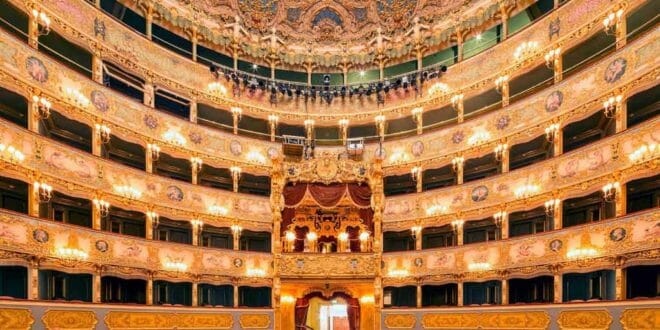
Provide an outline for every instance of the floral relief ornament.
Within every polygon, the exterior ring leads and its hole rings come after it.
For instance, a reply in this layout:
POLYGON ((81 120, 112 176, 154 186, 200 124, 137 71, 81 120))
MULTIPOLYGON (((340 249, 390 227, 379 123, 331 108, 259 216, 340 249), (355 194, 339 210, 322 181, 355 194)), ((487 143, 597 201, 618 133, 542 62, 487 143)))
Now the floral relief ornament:
POLYGON ((459 130, 452 135, 452 141, 454 144, 458 144, 462 142, 463 141, 465 137, 465 133, 461 130, 459 130))
POLYGON ((90 95, 92 104, 93 104, 98 111, 105 113, 109 108, 109 101, 105 94, 100 91, 96 90, 93 90, 90 95))
POLYGON ((190 132, 189 135, 190 141, 196 144, 200 144, 202 141, 202 135, 198 132, 190 132))
POLYGON ((35 57, 31 56, 26 59, 26 69, 28 73, 34 80, 44 84, 48 79, 49 75, 47 69, 41 60, 35 57))
POLYGON ((498 118, 496 123, 496 127, 498 130, 502 130, 509 126, 510 120, 510 116, 508 115, 503 115, 498 118))
POLYGON ((44 243, 48 242, 49 238, 49 233, 42 229, 35 229, 33 232, 33 236, 34 240, 40 243, 44 243))
POLYGON ((153 115, 149 114, 145 114, 143 118, 144 125, 151 129, 156 129, 158 126, 158 118, 153 115))
POLYGON ((548 95, 545 101, 545 110, 549 113, 557 111, 559 109, 563 102, 563 93, 560 91, 553 91, 552 93, 548 95))

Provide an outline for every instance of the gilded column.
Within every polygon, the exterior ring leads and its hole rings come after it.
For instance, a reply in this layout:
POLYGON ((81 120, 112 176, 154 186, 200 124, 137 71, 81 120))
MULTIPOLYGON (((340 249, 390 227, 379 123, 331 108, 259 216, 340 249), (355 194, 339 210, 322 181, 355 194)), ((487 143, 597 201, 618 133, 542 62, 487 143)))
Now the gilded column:
POLYGON ((233 250, 237 251, 240 250, 240 233, 237 231, 232 231, 233 245, 233 250))
POLYGON ((193 224, 192 227, 192 245, 194 246, 198 246, 199 244, 199 239, 201 232, 201 225, 193 224))
POLYGON ((193 25, 191 32, 191 39, 190 39, 192 46, 192 51, 191 58, 193 61, 197 61, 197 52, 198 38, 197 27, 193 25))
POLYGON ((99 84, 103 84, 103 62, 100 49, 94 49, 93 53, 92 62, 92 80, 97 83, 99 84))
POLYGON ((615 26, 616 32, 616 49, 619 49, 625 46, 627 42, 627 30, 626 23, 627 19, 625 13, 620 17, 615 26))
POLYGON ((199 305, 198 296, 198 278, 196 278, 192 283, 192 299, 191 304, 192 302, 192 307, 195 307, 199 305))
POLYGON ((379 325, 381 318, 381 312, 383 304, 382 293, 382 270, 380 266, 382 261, 382 214, 384 206, 384 195, 383 178, 382 159, 377 158, 372 162, 369 178, 369 183, 372 193, 371 206, 374 212, 373 217, 374 228, 373 239, 373 251, 375 255, 375 267, 376 271, 374 281, 375 285, 374 298, 375 296, 374 317, 379 325))
POLYGON ((456 171, 457 179, 457 184, 463 184, 464 180, 464 164, 463 162, 459 162, 457 165, 456 171))
POLYGON ((28 262, 28 284, 27 282, 28 288, 28 293, 27 298, 31 300, 39 300, 39 282, 38 277, 39 267, 39 263, 36 257, 32 257, 28 262))
POLYGON ((458 123, 462 123, 464 120, 464 105, 463 94, 460 94, 458 98, 457 96, 455 103, 456 102, 454 106, 457 113, 457 119, 458 123))
POLYGON ((421 251, 422 249, 422 230, 421 230, 416 234, 415 239, 415 250, 417 251, 421 251))
POLYGON ((560 271, 560 266, 556 265, 555 265, 551 267, 553 274, 554 299, 554 303, 562 303, 563 299, 563 290, 562 275, 560 271))
POLYGON ((153 164, 154 166, 153 154, 151 148, 148 144, 147 147, 145 149, 145 169, 147 173, 153 173, 153 164))
POLYGON ((422 306, 422 285, 421 280, 420 278, 417 282, 416 289, 416 306, 417 308, 421 308, 422 306))
POLYGON ((102 149, 101 132, 99 127, 94 126, 93 131, 94 129, 92 136, 92 154, 99 157, 102 157, 102 149))
POLYGON ((150 272, 148 276, 146 288, 146 305, 153 305, 153 273, 150 272))
POLYGON ((379 70, 379 80, 383 80, 384 78, 384 71, 385 61, 381 56, 378 60, 379 70))
POLYGON ((236 71, 238 70, 238 63, 239 47, 237 39, 232 42, 232 52, 233 66, 233 70, 236 71))
POLYGON ((617 217, 621 217, 625 215, 626 215, 627 207, 627 188, 625 183, 621 183, 619 190, 616 192, 615 201, 615 216, 617 217))
POLYGON ((506 278, 502 278, 501 283, 501 304, 504 305, 508 305, 509 303, 508 285, 508 281, 506 278))
POLYGON ((502 148, 501 167, 501 173, 505 173, 509 172, 510 168, 510 152, 508 147, 504 148, 502 148))
POLYGON ((146 32, 146 38, 150 40, 152 39, 152 34, 153 14, 153 3, 149 3, 147 6, 145 13, 145 18, 146 24, 145 28, 146 32))
POLYGON ((146 239, 150 240, 154 239, 154 214, 156 214, 152 211, 148 211, 146 215, 145 219, 145 229, 146 239))
POLYGON ((627 100, 623 99, 621 102, 615 105, 616 109, 615 114, 615 127, 616 133, 622 132, 623 131, 627 129, 627 100))
POLYGON ((561 126, 558 131, 556 133, 552 141, 553 149, 553 157, 560 156, 563 152, 563 129, 561 126))
POLYGON ((147 79, 144 84, 143 89, 143 103, 147 106, 152 108, 155 107, 155 88, 151 80, 152 79, 147 79))
POLYGON ((463 33, 457 25, 455 28, 456 32, 457 52, 457 62, 459 62, 463 60, 463 54, 464 50, 463 43, 463 33))
POLYGON ((194 164, 192 164, 191 170, 191 174, 192 178, 191 182, 193 185, 197 185, 199 181, 199 174, 200 168, 196 167, 198 166, 194 164))
POLYGON ((553 229, 556 230, 562 229, 563 225, 563 200, 560 200, 558 205, 555 208, 552 214, 553 225, 553 229))
POLYGON ((463 279, 461 278, 460 277, 457 283, 457 306, 462 306, 464 305, 463 288, 463 279))
POLYGON ((102 266, 100 265, 96 265, 95 267, 95 271, 93 275, 93 287, 92 291, 93 295, 93 303, 101 303, 101 280, 102 266))
POLYGON ((553 63, 554 81, 555 84, 561 82, 563 79, 563 56, 559 55, 558 54, 555 58, 553 63))
POLYGON ((233 305, 234 307, 238 307, 240 306, 239 297, 239 286, 237 282, 238 281, 235 281, 233 287, 234 288, 233 293, 233 305))
MULTIPOLYGON (((38 42, 39 34, 39 23, 38 18, 33 15, 27 15, 29 16, 28 27, 28 45, 34 49, 38 49, 38 48, 39 40, 38 42)), ((30 11, 30 8, 28 8, 28 11, 30 11)))
POLYGON ((198 115, 198 106, 197 99, 195 98, 191 98, 190 103, 190 108, 189 121, 193 123, 197 123, 198 115))
POLYGON ((457 245, 459 246, 463 245, 464 238, 463 225, 459 225, 458 227, 457 225, 456 231, 457 245))
POLYGON ((33 184, 28 184, 28 215, 29 215, 33 217, 39 217, 39 208, 40 204, 39 195, 38 191, 35 188, 33 184))
POLYGON ((100 206, 93 203, 94 204, 92 208, 92 228, 96 230, 102 230, 102 219, 100 206))
POLYGON ((624 257, 618 257, 615 261, 615 300, 626 300, 626 270, 624 269, 625 261, 624 257))
POLYGON ((501 216, 501 227, 500 225, 501 233, 501 239, 507 239, 509 236, 509 216, 508 212, 503 212, 501 216))
MULTIPOLYGON (((28 112, 27 116, 28 126, 28 130, 35 133, 39 134, 39 123, 40 117, 38 107, 38 103, 34 101, 32 97, 27 99, 28 107, 28 112)), ((35 94, 34 96, 39 96, 35 94)))
POLYGON ((509 94, 509 83, 508 79, 507 79, 502 82, 501 88, 502 102, 502 106, 504 107, 509 105, 509 99, 510 101, 509 94))
POLYGON ((509 15, 507 10, 503 3, 500 2, 501 24, 502 27, 501 30, 500 40, 503 41, 507 39, 508 33, 508 21, 509 15))

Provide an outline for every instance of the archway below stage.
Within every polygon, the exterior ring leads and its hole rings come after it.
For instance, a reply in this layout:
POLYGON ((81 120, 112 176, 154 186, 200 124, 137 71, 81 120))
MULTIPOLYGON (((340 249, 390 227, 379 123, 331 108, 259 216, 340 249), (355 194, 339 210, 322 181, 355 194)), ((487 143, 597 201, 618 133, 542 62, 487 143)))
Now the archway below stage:
POLYGON ((360 307, 358 299, 342 292, 336 292, 327 298, 320 292, 313 292, 302 298, 297 299, 295 309, 295 318, 296 330, 358 330, 360 322, 360 307))

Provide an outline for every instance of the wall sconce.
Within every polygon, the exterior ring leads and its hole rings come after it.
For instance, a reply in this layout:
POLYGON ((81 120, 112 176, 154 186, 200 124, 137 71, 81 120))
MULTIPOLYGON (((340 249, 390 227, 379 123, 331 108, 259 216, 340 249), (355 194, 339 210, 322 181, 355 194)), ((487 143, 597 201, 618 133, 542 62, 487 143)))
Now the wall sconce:
POLYGON ((276 129, 277 129, 278 121, 279 119, 277 115, 271 114, 268 117, 268 119, 270 130, 271 141, 275 141, 276 129))
POLYGON ((472 272, 481 272, 490 270, 493 266, 488 262, 476 262, 468 264, 468 270, 472 272))
POLYGON ((296 240, 296 234, 294 232, 290 231, 286 231, 285 234, 285 238, 288 242, 292 242, 296 240))
POLYGON ((242 173, 241 167, 237 166, 234 166, 230 167, 230 172, 232 177, 233 187, 233 191, 236 192, 238 191, 238 185, 241 175, 241 171, 242 173))
POLYGON ((177 146, 181 146, 185 145, 187 141, 186 140, 179 132, 171 130, 166 132, 163 135, 163 139, 167 141, 169 143, 177 146))
POLYGON ((502 223, 505 218, 507 214, 507 212, 505 211, 499 211, 493 215, 493 217, 496 227, 501 227, 502 223))
POLYGON ((575 260, 576 259, 585 259, 592 258, 598 255, 598 253, 596 249, 590 247, 586 247, 584 248, 578 248, 572 249, 567 252, 567 258, 575 260))
POLYGON ((348 132, 349 120, 344 118, 345 119, 340 119, 338 122, 340 130, 340 134, 344 145, 346 143, 348 132))
POLYGON ((126 198, 131 199, 133 200, 138 199, 142 196, 142 192, 136 188, 129 186, 126 185, 122 186, 115 186, 114 189, 116 192, 126 198))
POLYGON ((486 142, 490 139, 491 135, 488 131, 481 130, 476 132, 473 135, 468 138, 468 143, 470 146, 474 146, 482 144, 486 142))
POLYGON ((177 272, 184 272, 188 269, 188 265, 182 262, 178 261, 171 261, 171 260, 164 263, 164 268, 167 270, 177 272))
POLYGON ((99 212, 99 213, 102 218, 107 216, 109 213, 110 203, 102 199, 99 199, 95 198, 94 200, 93 198, 93 203, 96 208, 99 212))
POLYGON ((618 181, 617 182, 609 183, 603 186, 602 188, 604 201, 610 203, 616 201, 619 195, 620 189, 620 185, 618 181))
POLYGON ((621 104, 623 98, 622 95, 618 95, 614 97, 611 97, 603 103, 604 111, 604 116, 607 118, 611 118, 615 117, 617 110, 620 108, 621 104))
POLYGON ((459 168, 462 168, 465 160, 463 156, 458 156, 452 159, 452 170, 455 172, 457 172, 459 168))
POLYGON ((417 240, 418 237, 420 237, 422 230, 422 226, 420 225, 416 225, 411 227, 411 233, 414 240, 417 240))
POLYGON ((238 128, 238 124, 242 117, 242 109, 239 107, 231 107, 231 111, 233 120, 233 133, 236 134, 237 134, 238 128))
POLYGON ((158 161, 160 153, 160 148, 158 145, 149 143, 148 145, 147 143, 147 153, 148 151, 151 155, 151 160, 154 162, 158 161))
POLYGON ((37 194, 39 198, 39 202, 44 203, 48 203, 51 199, 52 197, 52 193, 53 187, 43 182, 35 181, 33 184, 34 190, 36 194, 37 194))
POLYGON ((384 137, 385 133, 385 124, 386 118, 383 114, 376 116, 374 119, 376 125, 377 131, 378 136, 382 138, 384 137))
POLYGON ((449 91, 449 87, 445 83, 437 82, 436 81, 428 90, 428 94, 431 95, 442 93, 449 91))
POLYGON ((451 222, 451 225, 454 232, 458 232, 459 229, 462 229, 465 221, 463 220, 455 220, 451 222))
POLYGON ((246 270, 246 276, 251 277, 264 277, 266 274, 265 270, 264 270, 260 268, 250 268, 246 270))
POLYGON ((551 50, 547 53, 546 53, 544 57, 546 65, 549 69, 555 68, 557 64, 560 59, 561 53, 561 48, 558 47, 558 48, 551 50))
MULTIPOLYGON (((338 234, 338 239, 343 242, 346 242, 348 240, 349 236, 347 232, 342 232, 338 234)), ((294 238, 295 240, 295 235, 294 238)))
POLYGON ((536 41, 527 41, 529 42, 524 42, 518 46, 514 52, 514 57, 517 61, 518 60, 524 59, 533 55, 537 49, 538 47, 538 42, 536 41))
POLYGON ((412 180, 416 182, 420 179, 422 172, 421 166, 415 166, 411 168, 411 174, 412 180))
POLYGON ((409 275, 409 271, 406 269, 390 269, 388 272, 388 276, 391 277, 406 277, 409 275))
POLYGON ((5 145, 0 143, 0 159, 5 160, 12 164, 23 162, 25 158, 25 155, 14 147, 10 145, 8 146, 5 145))
POLYGON ((201 230, 203 227, 204 223, 202 220, 198 219, 192 219, 191 221, 190 219, 191 225, 192 227, 197 230, 201 230))
POLYGON ((550 217, 553 217, 561 202, 560 199, 553 199, 546 201, 544 205, 546 215, 550 217))
POLYGON ((530 197, 539 191, 540 189, 538 185, 529 184, 525 184, 515 189, 514 192, 515 197, 519 199, 522 198, 526 198, 530 197))
POLYGON ((509 78, 508 75, 498 77, 495 81, 495 86, 496 90, 500 95, 506 89, 507 83, 509 78))
POLYGON ((306 119, 304 122, 305 132, 306 130, 306 135, 307 139, 312 139, 314 130, 315 121, 312 119, 306 119))
POLYGON ((193 157, 190 158, 190 161, 192 169, 194 172, 198 172, 202 169, 203 161, 201 158, 193 156, 193 157))
POLYGON ((50 110, 52 105, 50 101, 48 101, 45 97, 41 97, 36 95, 34 95, 32 99, 33 99, 33 103, 37 111, 38 115, 40 119, 47 119, 50 115, 50 110))
POLYGON ((643 162, 652 159, 660 148, 657 148, 657 143, 648 143, 650 144, 645 144, 641 146, 634 151, 630 155, 629 153, 629 158, 631 162, 636 163, 643 162))
POLYGON ((283 304, 292 304, 296 302, 296 298, 290 295, 284 295, 280 297, 280 302, 283 304))
POLYGON ((621 23, 621 19, 624 12, 623 9, 620 9, 615 12, 611 12, 604 18, 603 23, 605 31, 606 34, 610 35, 615 33, 618 25, 621 23))
POLYGON ((95 124, 96 133, 103 144, 107 144, 110 142, 111 136, 111 129, 107 126, 104 124, 95 124))
POLYGON ((504 156, 508 149, 508 144, 504 143, 502 144, 498 144, 494 149, 494 153, 496 161, 500 162, 503 160, 504 156))
POLYGON ((39 24, 38 32, 38 36, 44 36, 49 34, 50 32, 50 27, 51 21, 49 17, 45 14, 45 12, 35 9, 32 10, 32 15, 34 19, 35 21, 36 19, 38 26, 39 24))
POLYGON ((240 237, 241 234, 243 229, 242 230, 242 226, 235 222, 230 227, 231 230, 234 235, 235 236, 240 237))
POLYGON ((252 150, 246 154, 246 159, 248 162, 258 164, 262 164, 262 165, 266 163, 266 157, 260 152, 256 150, 252 150))
POLYGON ((456 94, 451 97, 451 104, 453 109, 458 110, 460 105, 463 101, 464 97, 464 94, 456 94))
POLYGON ((555 123, 545 128, 545 132, 546 138, 548 142, 553 142, 559 132, 560 126, 558 123, 555 123))
POLYGON ((212 82, 208 84, 207 88, 209 92, 216 94, 226 95, 227 94, 227 90, 225 86, 218 82, 212 82))
POLYGON ((90 101, 89 100, 84 94, 79 91, 79 90, 68 87, 67 86, 64 90, 65 97, 68 101, 76 106, 85 108, 85 107, 89 106, 90 101))
POLYGON ((316 241, 318 237, 316 233, 317 232, 308 232, 306 235, 307 240, 311 242, 312 241, 316 241))
POLYGON ((209 214, 216 216, 224 216, 228 214, 228 209, 225 207, 224 206, 212 205, 213 206, 209 206, 208 209, 209 214))
POLYGON ((365 295, 360 298, 360 303, 363 304, 373 304, 375 303, 375 299, 373 295, 365 295))
POLYGON ((69 247, 59 247, 56 251, 56 255, 61 258, 64 259, 71 261, 83 261, 87 259, 88 257, 88 253, 83 250, 77 248, 69 247))
POLYGON ((431 206, 426 209, 426 214, 428 215, 432 215, 443 214, 447 212, 448 208, 447 206, 443 205, 437 205, 437 204, 431 206))
POLYGON ((416 123, 417 133, 417 134, 421 134, 423 129, 423 108, 421 107, 416 107, 411 110, 412 120, 416 123))

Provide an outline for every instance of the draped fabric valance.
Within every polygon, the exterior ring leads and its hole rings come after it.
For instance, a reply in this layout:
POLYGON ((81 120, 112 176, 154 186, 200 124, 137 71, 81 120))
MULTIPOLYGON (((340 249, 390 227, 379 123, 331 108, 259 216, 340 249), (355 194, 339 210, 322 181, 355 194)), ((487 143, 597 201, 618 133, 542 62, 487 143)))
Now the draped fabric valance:
POLYGON ((348 184, 339 183, 327 185, 314 183, 316 184, 298 184, 285 187, 283 193, 286 208, 294 208, 300 204, 307 195, 311 196, 314 201, 320 206, 324 208, 330 208, 335 207, 347 196, 353 205, 359 208, 370 208, 371 200, 371 191, 368 185, 348 184))

